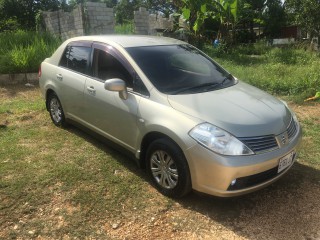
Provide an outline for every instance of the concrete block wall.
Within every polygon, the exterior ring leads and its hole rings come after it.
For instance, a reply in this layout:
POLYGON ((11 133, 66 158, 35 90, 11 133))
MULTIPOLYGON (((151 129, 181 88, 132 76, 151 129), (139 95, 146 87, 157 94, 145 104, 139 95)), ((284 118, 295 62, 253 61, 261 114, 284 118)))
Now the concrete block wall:
POLYGON ((149 12, 145 9, 147 8, 140 7, 138 11, 134 11, 134 17, 135 33, 141 35, 148 35, 149 33, 149 12))
POLYGON ((107 34, 114 33, 114 14, 112 8, 107 8, 105 3, 93 2, 87 2, 84 7, 84 8, 80 5, 76 6, 76 8, 71 12, 65 12, 61 10, 53 12, 42 12, 42 16, 45 26, 45 30, 50 32, 59 37, 63 40, 73 37, 78 36, 98 34, 107 34))
POLYGON ((62 40, 63 40, 67 39, 71 37, 80 36, 84 35, 83 20, 82 14, 82 10, 80 5, 79 5, 71 12, 65 12, 61 10, 53 12, 42 12, 42 17, 43 17, 46 30, 52 33, 57 36, 60 36, 62 40))
POLYGON ((38 82, 38 73, 22 73, 18 74, 0 74, 0 86, 10 85, 15 84, 27 84, 25 83, 37 84, 38 82))
POLYGON ((87 34, 91 35, 106 34, 110 34, 114 33, 114 26, 115 24, 113 8, 107 8, 105 3, 93 2, 87 2, 85 6, 86 18, 87 21, 86 26, 86 30, 87 34))
POLYGON ((174 21, 172 17, 168 18, 165 18, 161 15, 151 14, 149 15, 148 24, 149 22, 148 30, 148 34, 153 35, 157 34, 157 30, 172 30, 174 21))
POLYGON ((60 35, 60 26, 59 15, 59 11, 51 12, 44 12, 46 11, 42 12, 42 17, 44 21, 45 29, 45 30, 50 32, 55 35, 58 36, 60 35))
MULTIPOLYGON (((114 33, 114 28, 115 22, 113 8, 107 8, 105 3, 95 2, 86 2, 85 5, 79 5, 71 12, 65 12, 61 10, 53 12, 42 12, 43 22, 45 26, 45 30, 50 32, 64 40, 76 36, 89 35, 110 34, 114 33)), ((141 7, 139 10, 134 12, 134 17, 135 33, 143 35, 156 35, 164 31, 169 31, 173 30, 174 24, 174 20, 172 16, 165 18, 160 15, 150 14, 146 8, 141 7)), ((186 21, 180 18, 179 23, 180 27, 184 28, 188 28, 186 21)))
MULTIPOLYGON (((172 15, 168 18, 164 18, 162 15, 150 14, 149 13, 146 9, 141 7, 138 11, 134 11, 134 17, 135 33, 138 34, 152 35, 156 35, 160 32, 173 30, 174 26, 174 19, 172 15)), ((185 19, 181 18, 179 20, 179 27, 187 29, 188 25, 185 19)))

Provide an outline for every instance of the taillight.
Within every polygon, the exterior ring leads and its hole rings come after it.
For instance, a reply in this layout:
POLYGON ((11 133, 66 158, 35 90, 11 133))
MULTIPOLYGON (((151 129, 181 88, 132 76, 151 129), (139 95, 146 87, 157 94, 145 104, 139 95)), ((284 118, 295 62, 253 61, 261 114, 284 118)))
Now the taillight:
POLYGON ((41 64, 40 64, 38 72, 38 77, 40 78, 42 73, 41 70, 41 64))

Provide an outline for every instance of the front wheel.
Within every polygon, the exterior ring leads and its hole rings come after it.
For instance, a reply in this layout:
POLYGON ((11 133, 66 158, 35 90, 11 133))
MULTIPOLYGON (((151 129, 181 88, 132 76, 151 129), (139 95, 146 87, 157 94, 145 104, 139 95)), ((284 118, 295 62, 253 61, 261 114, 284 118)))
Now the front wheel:
POLYGON ((63 109, 59 99, 56 94, 53 93, 48 96, 48 101, 47 99, 48 105, 48 109, 52 120, 55 125, 61 127, 65 127, 66 125, 66 123, 63 109))
POLYGON ((170 140, 166 139, 158 139, 151 143, 147 151, 147 171, 156 187, 160 192, 167 196, 172 197, 181 197, 187 194, 191 191, 191 180, 189 168, 186 160, 181 150, 175 143, 170 140))

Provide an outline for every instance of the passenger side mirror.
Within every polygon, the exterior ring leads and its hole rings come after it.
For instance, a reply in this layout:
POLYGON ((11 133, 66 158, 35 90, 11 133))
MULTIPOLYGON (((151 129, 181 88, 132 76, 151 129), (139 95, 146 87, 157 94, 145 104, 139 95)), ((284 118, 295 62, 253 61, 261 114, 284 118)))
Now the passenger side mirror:
POLYGON ((105 81, 104 86, 105 89, 111 91, 115 91, 119 92, 119 97, 122 99, 126 100, 128 97, 127 89, 125 81, 121 80, 123 79, 116 78, 112 78, 114 79, 109 79, 105 81))

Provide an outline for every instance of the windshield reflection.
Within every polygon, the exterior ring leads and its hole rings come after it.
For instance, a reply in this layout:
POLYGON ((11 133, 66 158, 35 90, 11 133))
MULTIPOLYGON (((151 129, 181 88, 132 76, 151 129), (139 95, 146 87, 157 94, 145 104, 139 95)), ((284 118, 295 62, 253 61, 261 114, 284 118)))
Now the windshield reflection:
POLYGON ((128 53, 129 53, 156 88, 160 91, 167 94, 187 94, 211 91, 218 89, 227 87, 235 84, 235 79, 226 71, 191 45, 186 44, 182 45, 151 46, 143 47, 137 47, 127 48, 128 53))

